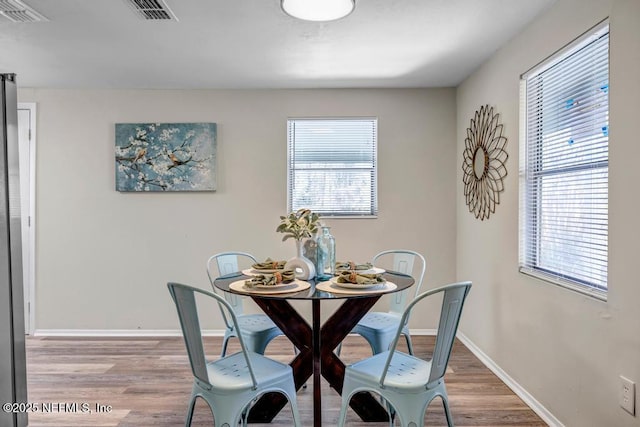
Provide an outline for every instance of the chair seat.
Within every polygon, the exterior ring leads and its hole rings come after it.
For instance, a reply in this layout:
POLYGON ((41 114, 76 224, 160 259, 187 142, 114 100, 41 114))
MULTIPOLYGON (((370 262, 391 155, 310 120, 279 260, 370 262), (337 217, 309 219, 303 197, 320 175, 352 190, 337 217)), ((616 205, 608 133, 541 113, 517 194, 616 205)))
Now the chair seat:
MULTIPOLYGON (((283 335, 283 333, 267 315, 263 314, 252 314, 248 315, 241 315, 237 316, 238 324, 248 350, 255 353, 264 354, 266 347, 271 340, 278 336, 283 335)), ((237 330, 233 328, 226 330, 221 353, 223 357, 226 353, 228 342, 231 337, 237 337, 237 330)))
MULTIPOLYGON (((207 363, 207 370, 211 384, 215 384, 215 389, 240 391, 241 390, 248 390, 252 388, 253 384, 246 361, 244 354, 239 352, 222 359, 207 363)), ((290 366, 268 358, 256 353, 248 353, 248 357, 250 358, 256 379, 263 387, 268 387, 274 383, 278 383, 292 374, 292 370, 290 366)))
POLYGON ((239 325, 243 333, 249 332, 252 333, 256 333, 275 328, 279 330, 273 321, 269 317, 264 314, 244 314, 238 316, 239 325))
MULTIPOLYGON (((396 351, 391 362, 386 376, 384 382, 384 388, 393 390, 399 392, 417 392, 426 390, 428 388, 424 379, 428 378, 432 363, 404 353, 396 351)), ((382 375, 389 353, 389 351, 385 351, 349 366, 346 369, 346 376, 355 379, 356 381, 370 384, 375 387, 379 387, 379 381, 382 375)))
MULTIPOLYGON (((374 354, 380 353, 388 349, 394 337, 402 317, 394 312, 370 312, 363 317, 353 329, 352 333, 360 334, 370 345, 374 354)), ((410 332, 406 324, 402 329, 410 353, 414 353, 410 337, 410 332)))
POLYGON ((360 333, 358 329, 372 330, 371 332, 387 331, 394 332, 397 330, 401 315, 393 313, 385 312, 369 312, 360 320, 354 329, 354 332, 360 333))

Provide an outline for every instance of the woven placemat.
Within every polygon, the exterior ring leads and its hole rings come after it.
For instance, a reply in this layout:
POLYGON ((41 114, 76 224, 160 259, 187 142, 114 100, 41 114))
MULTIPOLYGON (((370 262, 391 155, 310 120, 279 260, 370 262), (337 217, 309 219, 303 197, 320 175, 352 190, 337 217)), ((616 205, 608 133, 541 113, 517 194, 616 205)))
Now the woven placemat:
POLYGON ((347 288, 342 287, 332 281, 327 281, 316 284, 316 289, 327 292, 345 294, 364 295, 369 294, 384 293, 392 291, 396 289, 397 285, 393 283, 388 281, 384 283, 372 287, 359 289, 347 288))
POLYGON ((310 288, 310 284, 311 283, 297 279, 295 281, 289 284, 282 284, 266 288, 252 288, 245 286, 245 280, 241 280, 233 282, 229 286, 230 289, 235 291, 247 294, 263 294, 267 295, 299 292, 310 288))

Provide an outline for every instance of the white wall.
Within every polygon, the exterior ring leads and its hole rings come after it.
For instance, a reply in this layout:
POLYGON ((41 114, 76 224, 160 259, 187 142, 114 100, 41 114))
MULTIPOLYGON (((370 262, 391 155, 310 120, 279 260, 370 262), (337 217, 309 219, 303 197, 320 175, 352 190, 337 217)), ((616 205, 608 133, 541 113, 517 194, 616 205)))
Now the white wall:
MULTIPOLYGON (((380 250, 399 247, 420 250, 430 261, 425 286, 435 286, 455 280, 455 168, 455 93, 454 89, 410 90, 145 91, 141 90, 116 91, 20 89, 20 102, 36 102, 38 110, 37 205, 36 329, 178 329, 177 319, 165 284, 170 280, 209 288, 204 266, 209 255, 224 250, 245 250, 261 258, 268 256, 290 258, 296 249, 291 241, 284 243, 275 229, 286 209, 286 119, 290 116, 377 116, 379 120, 379 219, 328 221, 337 242, 338 259, 366 260, 380 250), (193 122, 206 121, 218 123, 218 191, 214 193, 119 193, 114 190, 114 124, 120 122, 193 122)), ((414 328, 431 328, 430 315, 416 313, 411 322, 414 328)), ((222 329, 220 321, 208 327, 222 329)))
POLYGON ((483 104, 493 105, 500 114, 508 140, 508 174, 497 212, 487 221, 476 220, 468 211, 464 201, 461 168, 457 178, 457 279, 471 279, 474 283, 461 325, 464 334, 567 426, 640 426, 640 418, 629 415, 618 406, 618 377, 621 373, 636 382, 640 382, 640 287, 638 283, 638 245, 640 234, 637 220, 640 203, 638 196, 640 146, 637 127, 640 107, 640 0, 560 0, 523 33, 512 40, 461 85, 457 92, 457 163, 461 164, 464 137, 474 112, 483 104), (609 292, 607 302, 599 301, 520 274, 518 268, 518 183, 519 75, 608 16, 610 16, 610 113, 609 292))

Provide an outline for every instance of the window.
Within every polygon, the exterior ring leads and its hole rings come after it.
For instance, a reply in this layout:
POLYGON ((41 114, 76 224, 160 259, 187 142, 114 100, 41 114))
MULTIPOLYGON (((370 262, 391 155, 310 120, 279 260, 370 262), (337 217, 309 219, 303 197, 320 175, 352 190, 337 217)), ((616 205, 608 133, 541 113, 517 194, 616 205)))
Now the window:
POLYGON ((296 118, 288 120, 288 212, 295 211, 301 208, 308 208, 322 216, 348 217, 353 216, 377 216, 377 118, 296 118))
POLYGON ((520 271, 602 299, 606 299, 608 256, 608 153, 609 131, 609 29, 607 23, 603 23, 522 76, 522 141, 520 159, 521 172, 520 211, 520 271))

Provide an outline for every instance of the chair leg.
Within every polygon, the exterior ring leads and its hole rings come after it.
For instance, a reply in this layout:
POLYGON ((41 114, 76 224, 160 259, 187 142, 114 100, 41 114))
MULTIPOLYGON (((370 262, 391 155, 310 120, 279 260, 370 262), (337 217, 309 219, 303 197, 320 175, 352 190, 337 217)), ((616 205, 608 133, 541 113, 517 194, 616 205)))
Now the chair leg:
POLYGON ((369 342, 373 355, 378 354, 388 350, 395 336, 395 331, 392 333, 376 333, 370 336, 361 335, 369 342))
POLYGON ((397 418, 401 427, 421 427, 425 425, 424 422, 425 415, 428 404, 422 403, 426 395, 416 396, 392 393, 390 394, 385 393, 384 390, 379 390, 381 397, 385 399, 387 409, 393 417, 390 420, 390 426, 393 426, 393 419, 397 418))
POLYGON ((446 394, 446 393, 442 395, 441 394, 441 398, 443 403, 446 419, 449 427, 454 427, 453 419, 452 416, 448 403, 448 398, 446 394))
POLYGON ((292 414, 294 425, 296 427, 300 427, 303 425, 302 424, 296 398, 295 389, 291 389, 288 393, 285 394, 288 400, 291 407, 292 414), (293 395, 289 394, 293 392, 293 395))
MULTIPOLYGON (((298 348, 294 346, 293 345, 294 349, 294 354, 297 356, 300 352, 298 348)), ((307 387, 307 383, 305 382, 302 386, 303 389, 306 389, 307 387)))
POLYGON ((259 354, 264 355, 267 346, 271 339, 260 335, 243 335, 243 339, 244 337, 245 344, 249 350, 259 354))
POLYGON ((226 355, 228 343, 230 336, 225 336, 223 340, 222 346, 221 357, 225 357, 226 355))
POLYGON ((393 427, 396 414, 395 408, 381 395, 381 402, 386 408, 389 415, 389 427, 393 427))
POLYGON ((251 404, 249 404, 243 411, 241 415, 241 423, 242 427, 247 427, 248 421, 249 409, 250 411, 251 404))
POLYGON ((343 398, 340 412, 338 420, 337 427, 344 427, 346 419, 346 413, 349 406, 349 402, 351 398, 351 395, 345 395, 346 392, 343 388, 343 398))
POLYGON ((408 349, 408 351, 410 355, 414 355, 414 352, 411 338, 409 334, 404 334, 406 341, 408 349))
POLYGON ((191 425, 194 411, 197 397, 197 395, 193 394, 192 395, 191 400, 190 400, 187 412, 185 424, 185 427, 189 427, 191 425))

